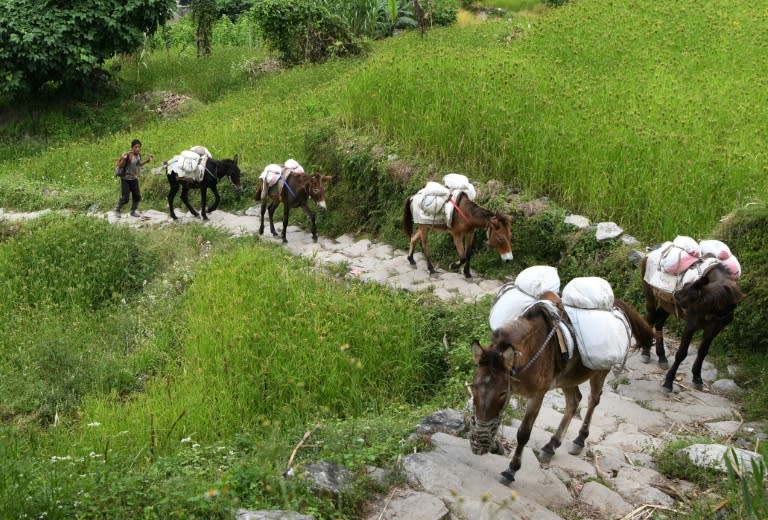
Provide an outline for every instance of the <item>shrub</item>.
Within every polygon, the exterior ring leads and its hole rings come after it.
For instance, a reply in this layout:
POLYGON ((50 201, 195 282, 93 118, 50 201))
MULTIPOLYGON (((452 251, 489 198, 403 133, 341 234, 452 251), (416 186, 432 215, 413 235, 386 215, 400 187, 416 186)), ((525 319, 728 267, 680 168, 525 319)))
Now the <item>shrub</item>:
POLYGON ((329 10, 327 6, 311 0, 260 0, 251 12, 254 18, 261 28, 268 46, 279 53, 285 63, 294 64, 305 62, 320 63, 332 56, 352 55, 361 53, 363 49, 361 42, 356 41, 341 18, 329 10))

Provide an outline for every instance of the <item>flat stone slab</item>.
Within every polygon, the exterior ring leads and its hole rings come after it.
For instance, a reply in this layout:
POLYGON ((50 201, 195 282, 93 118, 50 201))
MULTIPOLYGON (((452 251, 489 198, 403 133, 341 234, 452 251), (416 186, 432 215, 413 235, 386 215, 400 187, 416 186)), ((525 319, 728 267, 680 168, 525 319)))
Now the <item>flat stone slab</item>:
POLYGON ((368 516, 366 520, 446 520, 449 516, 449 510, 443 501, 433 495, 427 493, 414 491, 406 491, 403 495, 397 496, 387 503, 381 511, 368 516))

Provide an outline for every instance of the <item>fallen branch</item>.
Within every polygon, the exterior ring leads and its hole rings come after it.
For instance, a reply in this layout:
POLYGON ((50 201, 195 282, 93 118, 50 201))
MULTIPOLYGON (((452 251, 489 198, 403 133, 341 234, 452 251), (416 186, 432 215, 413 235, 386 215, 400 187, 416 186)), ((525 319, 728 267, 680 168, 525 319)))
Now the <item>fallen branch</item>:
POLYGON ((662 510, 674 513, 679 513, 677 510, 660 505, 650 504, 643 504, 628 514, 621 518, 621 520, 645 520, 651 517, 656 510, 662 510))
POLYGON ((388 497, 380 514, 378 515, 377 520, 381 520, 387 509, 394 495, 398 490, 398 488, 394 488, 388 497))
POLYGON ((315 430, 321 425, 317 424, 311 429, 307 431, 299 442, 294 448, 288 461, 288 465, 287 469, 285 473, 287 473, 291 470, 294 459, 298 451, 315 430))

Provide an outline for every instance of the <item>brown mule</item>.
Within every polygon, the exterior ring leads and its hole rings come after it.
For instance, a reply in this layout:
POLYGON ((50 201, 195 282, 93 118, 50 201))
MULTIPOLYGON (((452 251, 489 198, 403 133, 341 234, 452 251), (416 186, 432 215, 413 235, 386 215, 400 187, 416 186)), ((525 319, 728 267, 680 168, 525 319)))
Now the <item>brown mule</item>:
POLYGON ((427 262, 427 266, 430 273, 436 272, 428 254, 427 240, 429 230, 434 230, 440 232, 447 232, 451 234, 460 259, 450 264, 450 269, 456 269, 464 265, 464 276, 471 279, 470 262, 475 229, 485 229, 489 245, 498 252, 502 261, 507 262, 513 259, 511 240, 511 229, 512 217, 499 212, 495 213, 474 203, 466 194, 461 192, 456 201, 450 201, 455 207, 450 227, 443 225, 418 224, 418 229, 414 234, 414 226, 413 215, 411 207, 412 197, 407 198, 404 206, 403 229, 410 241, 407 258, 412 266, 416 264, 413 256, 416 243, 420 240, 422 251, 427 262))
MULTIPOLYGON (((703 329, 703 335, 696 358, 692 367, 693 385, 696 389, 704 389, 701 374, 702 363, 715 337, 732 321, 737 304, 743 299, 744 295, 725 266, 717 263, 699 279, 684 286, 678 291, 671 293, 660 290, 647 283, 644 279, 648 263, 646 257, 641 262, 640 268, 648 322, 654 327, 656 352, 660 366, 665 368, 669 367, 665 352, 663 336, 663 326, 670 314, 685 321, 685 326, 674 362, 667 372, 663 386, 666 391, 671 392, 678 368, 687 355, 690 343, 695 332, 703 329)), ((651 357, 649 344, 641 353, 643 362, 648 363, 651 357)))
MULTIPOLYGON (((474 408, 470 426, 470 443, 473 454, 483 454, 488 452, 503 453, 503 449, 496 437, 503 413, 512 393, 528 397, 528 402, 523 420, 517 432, 517 445, 508 469, 502 472, 502 477, 514 482, 515 473, 520 469, 523 450, 529 439, 545 395, 550 389, 561 388, 565 396, 566 408, 558 428, 549 441, 542 449, 539 457, 542 462, 548 462, 561 444, 561 440, 576 412, 582 396, 578 385, 589 380, 590 392, 588 407, 578 435, 568 453, 576 455, 584 448, 594 410, 599 403, 604 382, 610 370, 594 370, 584 366, 576 348, 573 356, 566 361, 562 358, 556 332, 560 322, 570 323, 559 297, 555 293, 545 292, 539 301, 521 316, 494 331, 491 345, 484 349, 476 339, 471 346, 475 367, 471 388, 474 408)), ((635 339, 643 346, 649 346, 653 338, 653 332, 641 315, 618 298, 614 303, 626 316, 635 339)))
MULTIPOLYGON (((312 237, 316 243, 318 238, 315 213, 309 209, 308 204, 309 199, 313 199, 322 212, 327 209, 325 198, 325 184, 331 180, 333 176, 326 176, 315 173, 309 174, 293 172, 285 179, 281 179, 276 185, 271 187, 266 198, 271 199, 267 205, 267 200, 262 201, 261 210, 261 221, 259 231, 260 235, 264 233, 264 215, 267 210, 269 214, 270 230, 273 236, 277 236, 273 221, 274 212, 281 202, 283 203, 283 226, 281 235, 283 243, 287 243, 286 236, 290 209, 300 207, 310 220, 312 237)), ((257 191, 259 201, 262 190, 261 184, 257 191)))

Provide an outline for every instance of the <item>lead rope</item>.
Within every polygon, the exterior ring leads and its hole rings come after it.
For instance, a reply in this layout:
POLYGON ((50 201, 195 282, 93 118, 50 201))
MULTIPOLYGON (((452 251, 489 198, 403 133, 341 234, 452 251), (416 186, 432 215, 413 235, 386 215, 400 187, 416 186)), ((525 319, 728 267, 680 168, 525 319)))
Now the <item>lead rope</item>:
POLYGON ((520 375, 531 367, 538 359, 541 355, 551 339, 554 335, 558 327, 558 323, 560 320, 559 318, 553 325, 548 335, 541 346, 531 359, 518 371, 514 366, 510 370, 510 374, 512 377, 516 377, 520 375))

